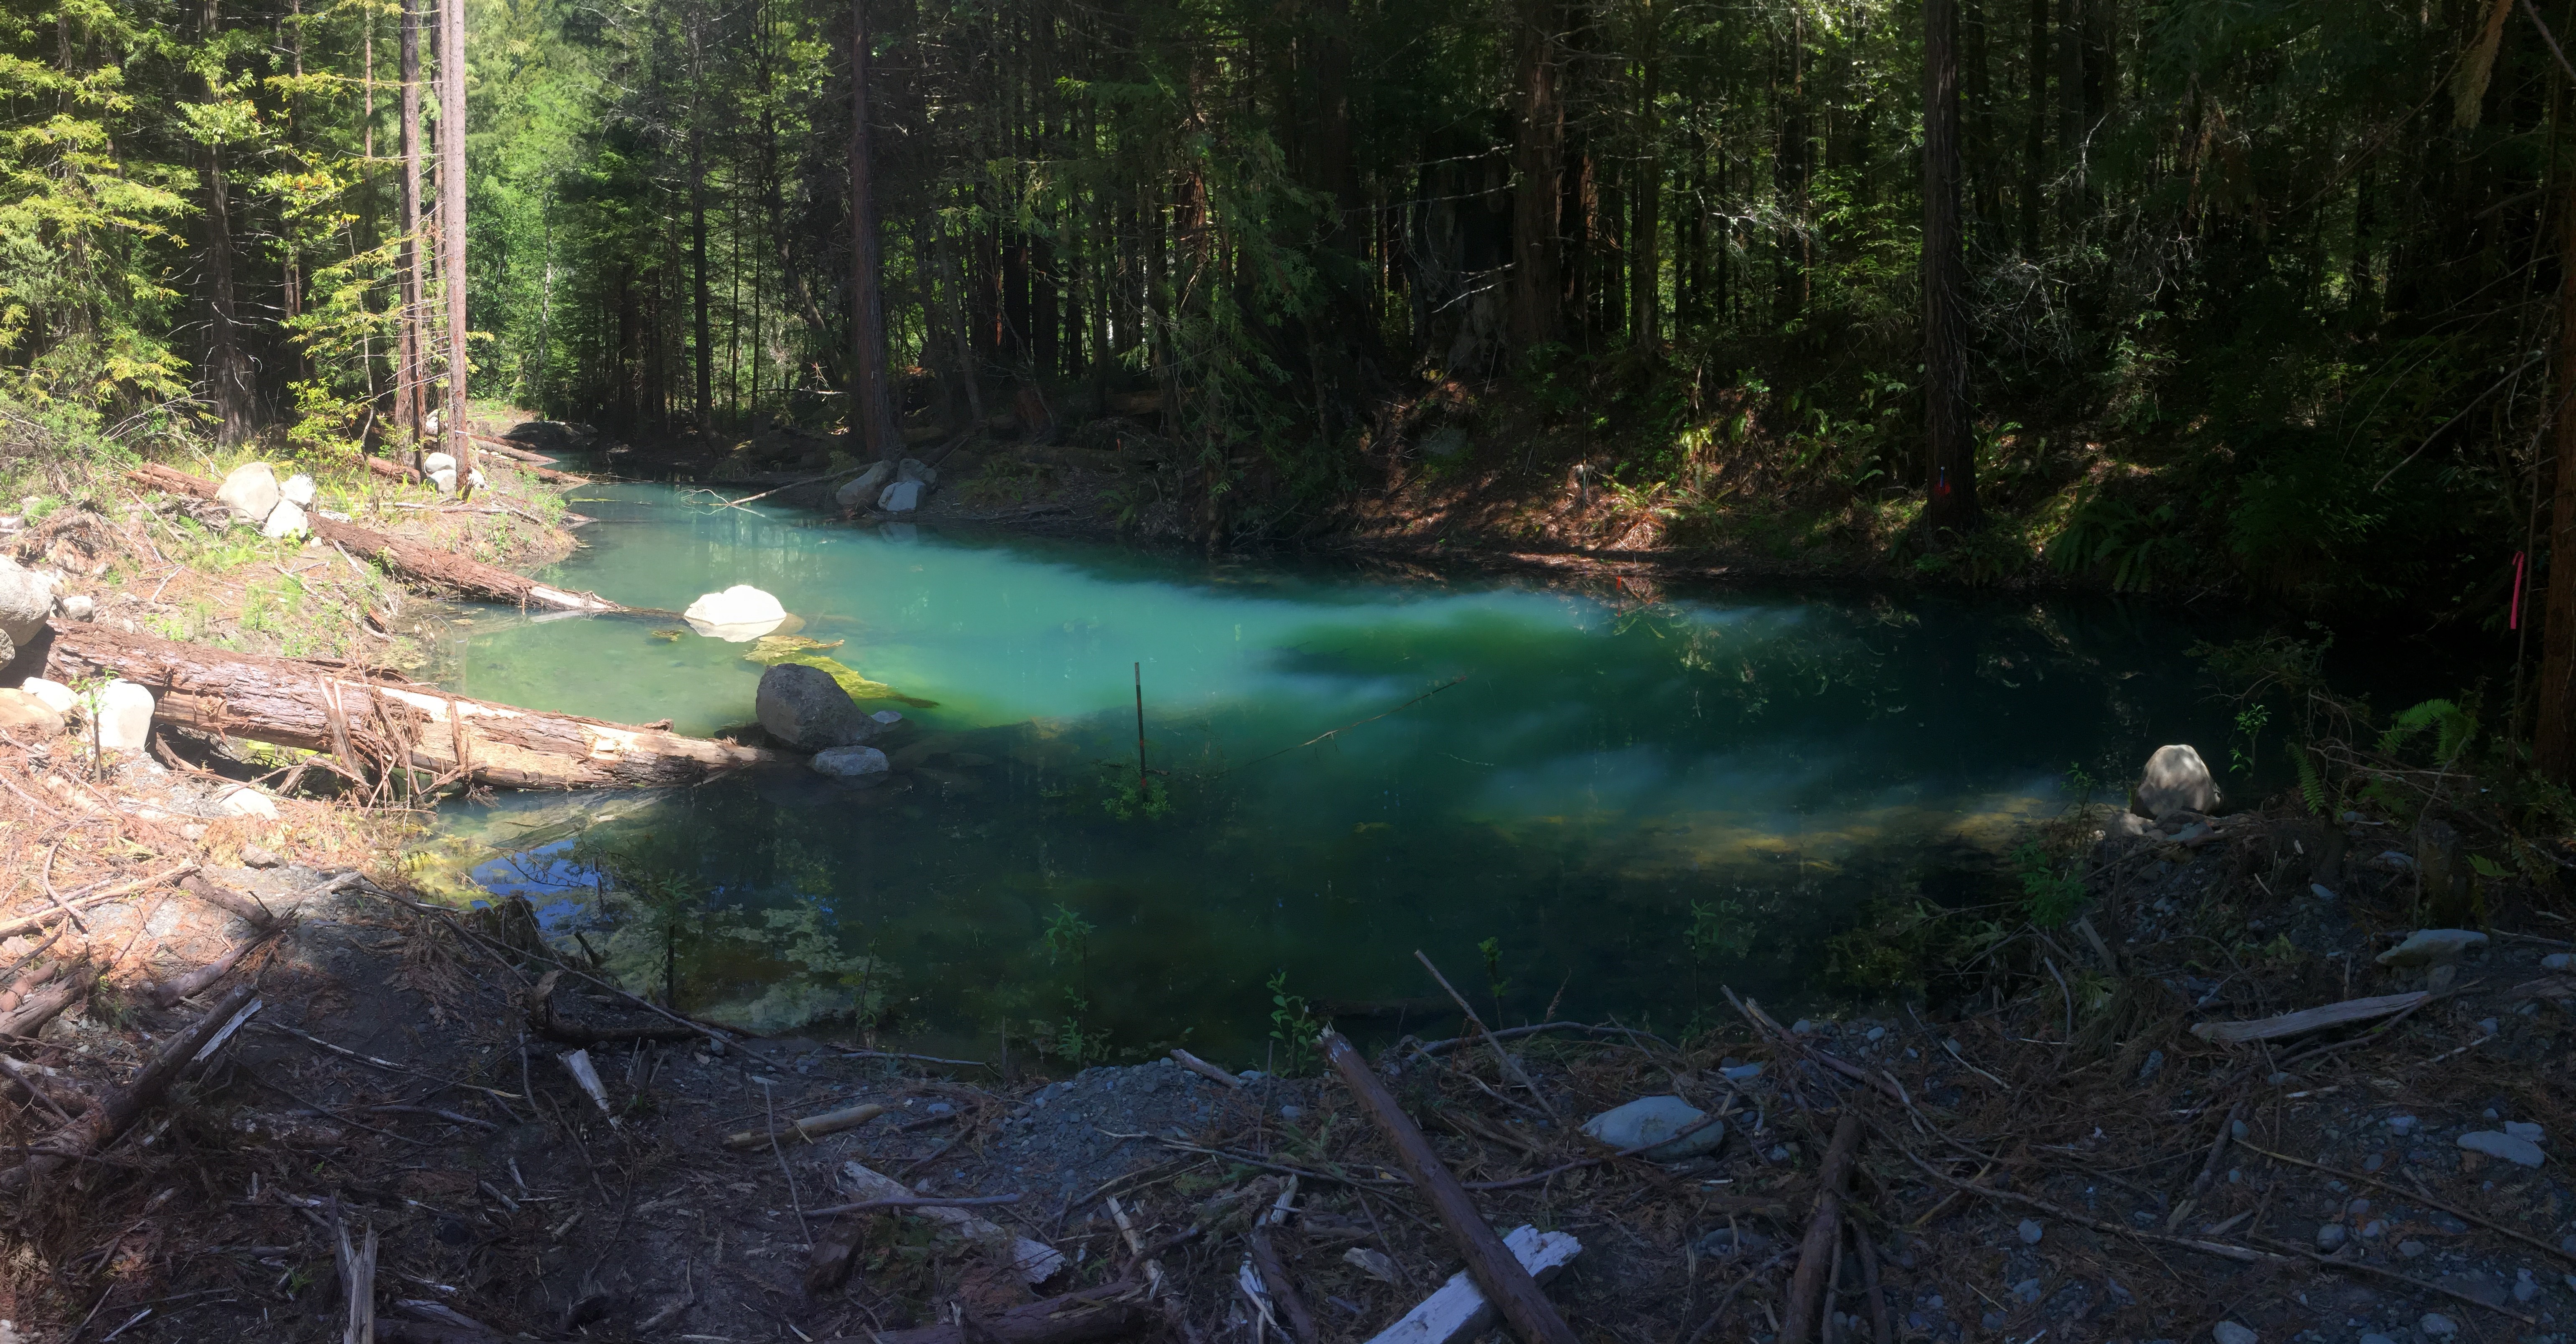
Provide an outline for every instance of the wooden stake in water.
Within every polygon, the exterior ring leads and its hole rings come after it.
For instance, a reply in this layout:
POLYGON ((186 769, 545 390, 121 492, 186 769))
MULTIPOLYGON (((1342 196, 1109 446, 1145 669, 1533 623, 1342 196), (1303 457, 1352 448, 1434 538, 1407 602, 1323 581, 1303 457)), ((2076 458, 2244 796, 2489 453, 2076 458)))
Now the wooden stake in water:
POLYGON ((1141 661, 1134 665, 1137 723, 1139 775, 1138 781, 1140 802, 1146 796, 1148 787, 1144 717, 1144 710, 1141 687, 1141 661))

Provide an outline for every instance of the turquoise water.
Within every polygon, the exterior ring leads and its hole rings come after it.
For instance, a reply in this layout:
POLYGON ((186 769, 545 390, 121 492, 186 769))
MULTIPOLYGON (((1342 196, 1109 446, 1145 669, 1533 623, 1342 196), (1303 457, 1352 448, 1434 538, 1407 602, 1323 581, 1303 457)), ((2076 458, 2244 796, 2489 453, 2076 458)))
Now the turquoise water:
MULTIPOLYGON (((2069 764, 2122 780, 2155 744, 2189 740, 2222 759, 2225 721, 2200 691, 2177 624, 2107 603, 1545 585, 1484 577, 1437 581, 1262 560, 1211 561, 1100 544, 870 529, 787 514, 698 507, 671 487, 629 484, 583 495, 588 548, 543 577, 636 606, 674 609, 735 582, 770 590, 834 658, 935 708, 912 708, 892 781, 861 790, 796 769, 754 772, 671 794, 618 798, 517 795, 450 812, 452 841, 493 891, 525 891, 640 988, 675 980, 684 1006, 778 1028, 819 1012, 959 1049, 1134 1050, 1180 1041, 1249 1064, 1267 1047, 1276 973, 1288 992, 1377 1030, 1453 1028, 1412 953, 1426 950, 1459 987, 1512 1020, 1557 1010, 1679 1027, 1731 986, 1776 998, 1816 985, 1830 939, 1871 899, 1965 890, 2020 821, 2065 807, 2069 764), (1141 671, 1153 786, 1136 794, 1136 678, 1141 671)), ((537 620, 485 609, 443 646, 446 685, 484 698, 702 733, 750 721, 760 667, 732 645, 638 618, 537 620)))

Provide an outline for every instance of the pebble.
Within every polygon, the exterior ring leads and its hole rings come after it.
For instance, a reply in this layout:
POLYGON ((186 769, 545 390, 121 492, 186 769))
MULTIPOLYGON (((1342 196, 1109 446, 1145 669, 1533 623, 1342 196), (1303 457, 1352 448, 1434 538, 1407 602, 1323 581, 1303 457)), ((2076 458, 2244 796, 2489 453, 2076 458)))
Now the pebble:
POLYGON ((2396 1115, 2388 1118, 2386 1124, 2393 1133, 2401 1136, 2413 1133, 2420 1124, 2418 1118, 2411 1115, 2396 1115))
POLYGON ((2410 1239, 2399 1242, 2397 1248, 2400 1255, 2410 1259, 2422 1256, 2429 1249, 2426 1244, 2416 1240, 2410 1239))
POLYGON ((2364 1170, 2368 1172, 2377 1172, 2385 1165, 2386 1159, 2385 1154, 2373 1153, 2366 1157, 2363 1164, 2364 1170))
POLYGON ((2355 1198, 2347 1203, 2345 1210, 2348 1214, 2360 1215, 2368 1213, 2371 1208, 2371 1202, 2366 1198, 2355 1198))
POLYGON ((2491 1036, 2497 1034, 2500 1030, 2500 1019, 2491 1017, 2478 1021, 2477 1026, 2481 1034, 2491 1036))
POLYGON ((2385 1230, 2385 1225, 2383 1221, 2374 1219, 2360 1227, 2359 1234, 2364 1240, 2376 1239, 2383 1235, 2385 1230))
POLYGON ((2562 952, 2548 955, 2541 960, 2542 969, 2554 971, 2565 971, 2576 968, 2576 954, 2562 952))
POLYGON ((2036 1277, 2031 1277, 2012 1286, 2012 1293, 2025 1303, 2038 1301, 2042 1293, 2042 1281, 2036 1277))
POLYGON ((2561 1240, 2560 1249, 2565 1253, 2571 1256, 2576 1256, 2576 1234, 2570 1234, 2561 1240))
POLYGON ((2237 1322, 2222 1320, 2212 1327, 2212 1335, 2217 1344, 2257 1344, 2259 1337, 2255 1331, 2237 1322))
POLYGON ((2502 1130, 2509 1136, 2537 1144, 2546 1141, 2545 1132, 2539 1124, 2527 1122, 2506 1122, 2502 1130))
POLYGON ((2513 1162, 2526 1167, 2537 1168, 2544 1164, 2546 1157, 2532 1141, 2509 1134, 2492 1131, 2473 1131, 2462 1134, 2457 1140, 2458 1146, 2466 1150, 2513 1162))
POLYGON ((2137 1076, 2139 1082, 2143 1083, 2151 1080, 2159 1073, 2165 1061, 2165 1054, 2160 1050, 2152 1050, 2142 1066, 2137 1076))
POLYGON ((2428 1336, 2446 1337, 2456 1334, 2459 1328, 2457 1324, 2448 1317, 2438 1313, 2425 1313, 2418 1322, 2418 1329, 2428 1336))
POLYGON ((2332 1251, 2341 1247, 2346 1240, 2347 1232, 2343 1224, 2336 1222, 2322 1224, 2316 1233, 2316 1243, 2321 1250, 2332 1251))
POLYGON ((1886 1028, 1878 1026, 1872 1026, 1866 1034, 1866 1039, 1874 1043, 1884 1038, 1886 1034, 1886 1028))
POLYGON ((2521 1303, 2529 1303, 2537 1297, 2541 1288, 2534 1280, 2530 1271, 2526 1269, 2517 1269, 2517 1278, 2512 1291, 2514 1299, 2521 1303))
POLYGON ((2233 1139, 2241 1141, 2247 1139, 2250 1135, 2250 1128, 2247 1123, 2241 1120, 2231 1121, 2231 1132, 2233 1139))
POLYGON ((2312 883, 2310 889, 2313 894, 2323 900, 2331 901, 2337 899, 2337 893, 2320 883, 2312 883))
POLYGON ((1279 1113, 1283 1119, 1294 1120, 1301 1118, 1305 1113, 1303 1108, 1293 1104, 1280 1106, 1279 1113))
POLYGON ((2036 1245, 2043 1239, 2044 1229, 2040 1223, 2034 1220, 2026 1219, 2020 1222, 2017 1230, 2019 1238, 2024 1244, 2036 1245))
POLYGON ((2395 1344, 2395 1341, 2388 1336, 2375 1333, 2368 1333, 2360 1337, 2358 1344, 2395 1344))

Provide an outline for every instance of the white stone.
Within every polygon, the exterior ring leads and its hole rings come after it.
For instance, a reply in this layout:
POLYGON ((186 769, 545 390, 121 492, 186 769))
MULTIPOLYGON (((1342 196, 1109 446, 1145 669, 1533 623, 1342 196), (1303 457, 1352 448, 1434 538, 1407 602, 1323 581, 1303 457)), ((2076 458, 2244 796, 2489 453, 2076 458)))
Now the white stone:
POLYGON ((2375 960, 2378 964, 2392 966, 2411 966, 2456 961, 2464 951, 2487 945, 2488 935, 2477 931, 2457 929, 2428 929, 2416 931, 2398 946, 2380 954, 2375 960))
POLYGON ((2435 1337, 2446 1337, 2456 1334, 2459 1328, 2457 1324, 2449 1318, 2438 1313, 2426 1313, 2419 1320, 2418 1327, 2425 1335, 2435 1337))
POLYGON ((58 713, 67 715, 72 713, 80 706, 80 698, 67 686, 44 678, 30 677, 21 683, 20 689, 33 696, 58 713))
POLYGON ((41 631, 53 607, 53 587, 43 576, 19 566, 14 560, 0 555, 0 634, 5 634, 13 645, 26 645, 41 631))
POLYGON ((2026 1244, 2037 1244, 2044 1238, 2044 1227, 2035 1220, 2025 1219, 2020 1222, 2017 1229, 2018 1238, 2026 1244))
POLYGON ((316 483, 308 474, 298 473, 288 478, 281 486, 281 494, 284 501, 304 508, 312 505, 318 494, 316 483))
POLYGON ((917 510, 923 487, 917 482, 900 480, 884 488, 877 505, 882 511, 898 513, 917 510))
POLYGON ((421 462, 421 470, 428 474, 443 472, 453 473, 457 463, 451 454, 441 451, 434 451, 424 455, 421 462))
POLYGON ((441 494, 454 494, 456 484, 456 475, 452 467, 428 472, 428 480, 441 494))
MULTIPOLYGON (((2528 1122, 2506 1122, 2503 1127, 2503 1132, 2512 1137, 2536 1144, 2546 1142, 2545 1131, 2540 1124, 2528 1122)), ((2494 1034, 2490 1028, 2488 1034, 2494 1034)))
POLYGON ((900 712, 891 710, 880 710, 869 716, 875 721, 890 727, 901 722, 904 716, 900 712))
POLYGON ((2545 1154, 2529 1140, 2494 1131, 2473 1131, 2462 1134, 2457 1141, 2460 1148, 2513 1162, 2522 1166, 2537 1168, 2545 1163, 2545 1154))
POLYGON ((2209 813, 2217 804, 2218 791, 2210 772, 2196 749, 2188 745, 2177 744, 2160 747, 2149 759, 2135 793, 2134 809, 2161 822, 2179 812, 2209 813))
POLYGON ((2257 1344, 2259 1337, 2255 1331, 2237 1322, 2222 1320, 2212 1327, 2212 1334, 2215 1344, 2257 1344))
MULTIPOLYGON (((1677 1096, 1665 1095, 1640 1098, 1590 1118, 1581 1128, 1585 1135, 1621 1151, 1629 1150, 1677 1135, 1708 1119, 1707 1114, 1677 1096)), ((1651 1160, 1669 1162, 1678 1161, 1715 1150, 1724 1139, 1724 1122, 1715 1120, 1672 1142, 1647 1150, 1643 1155, 1651 1160)))
POLYGON ((140 752, 146 747, 155 702, 147 687, 119 678, 111 682, 97 694, 97 742, 102 751, 140 752))
POLYGON ((887 774, 890 770, 890 762, 884 753, 876 748, 865 746, 847 746, 820 751, 810 759, 809 765, 815 772, 836 778, 853 779, 887 774))
POLYGON ((703 594, 682 614, 696 633, 735 643, 748 642, 772 632, 787 619, 783 607, 775 596, 749 585, 736 585, 717 593, 703 594))
POLYGON ((278 820, 280 815, 274 801, 259 790, 243 785, 225 792, 216 799, 216 804, 226 815, 272 821, 278 820))
POLYGON ((290 501, 280 500, 271 512, 262 528, 262 536, 273 540, 299 536, 309 532, 309 522, 302 508, 290 501))
POLYGON ((835 502, 844 509, 854 510, 866 507, 878 497, 894 470, 886 463, 881 461, 871 465, 852 480, 842 486, 835 494, 835 502))
POLYGON ((2546 970, 2562 972, 2576 968, 2576 954, 2564 953, 2554 953, 2542 958, 2541 967, 2546 970))
POLYGON ((56 606, 66 619, 85 622, 92 620, 95 614, 95 600, 84 594, 67 594, 57 598, 56 606))
POLYGON ((236 468, 228 474, 216 494, 216 501, 224 505, 238 518, 253 525, 264 523, 281 498, 281 491, 273 470, 266 462, 253 461, 236 468))

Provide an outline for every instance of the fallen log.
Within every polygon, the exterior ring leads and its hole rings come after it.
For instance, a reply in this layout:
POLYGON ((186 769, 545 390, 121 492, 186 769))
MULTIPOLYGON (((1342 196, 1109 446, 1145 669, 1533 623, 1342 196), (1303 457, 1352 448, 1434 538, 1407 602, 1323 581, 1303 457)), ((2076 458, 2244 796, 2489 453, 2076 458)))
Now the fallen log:
POLYGON ((146 996, 158 1007, 167 1009, 219 982, 245 956, 268 941, 282 926, 261 929, 251 938, 235 945, 214 961, 167 979, 146 985, 146 996))
POLYGON ((37 1144, 38 1150, 18 1165, 0 1171, 0 1190, 16 1190, 72 1161, 95 1153, 141 1117, 202 1054, 209 1052, 257 1006, 252 985, 242 985, 229 992, 188 1031, 167 1039, 163 1048, 126 1087, 112 1094, 78 1121, 37 1144))
POLYGON ((2190 1028, 2194 1035, 2222 1045, 2280 1038, 2381 1017, 2411 1009, 2423 1003, 2430 996, 2424 991, 2355 999, 2263 1019, 2198 1023, 2190 1028))
MULTIPOLYGON (((625 609, 588 593, 569 592, 441 549, 395 538, 373 530, 307 513, 307 522, 314 536, 376 561, 422 589, 525 607, 539 607, 554 610, 608 612, 625 609)), ((148 464, 127 474, 131 480, 165 491, 213 500, 218 485, 159 464, 148 464)))
POLYGON ((1319 1039, 1324 1053, 1394 1150, 1398 1162, 1417 1188, 1428 1196, 1473 1279, 1523 1344, 1576 1344, 1577 1337, 1501 1237, 1496 1235, 1461 1184, 1433 1152, 1424 1136, 1347 1038, 1328 1028, 1319 1039))
MULTIPOLYGON (((775 1131, 775 1138, 781 1141, 798 1140, 810 1142, 819 1137, 857 1126, 887 1112, 889 1108, 882 1104, 868 1103, 794 1120, 775 1131)), ((728 1135, 723 1146, 736 1151, 765 1147, 772 1142, 773 1132, 768 1130, 747 1130, 728 1135)))
POLYGON ((1828 1274, 1839 1256, 1842 1194, 1855 1166, 1862 1124, 1856 1111, 1845 1108, 1820 1169, 1818 1199, 1803 1240, 1800 1257, 1793 1276, 1778 1344, 1807 1344, 1822 1316, 1828 1274))
POLYGON ((66 895, 62 904, 33 914, 0 921, 0 938, 43 926, 64 918, 73 910, 85 909, 114 901, 197 871, 199 865, 188 861, 162 873, 92 891, 75 891, 66 895))
POLYGON ((84 622, 52 621, 44 674, 67 683, 109 673, 142 684, 156 696, 155 718, 171 726, 326 753, 354 776, 366 762, 382 773, 426 773, 420 788, 460 781, 512 788, 641 788, 693 784, 734 768, 793 759, 786 753, 475 700, 406 681, 376 680, 347 665, 237 653, 84 622))

